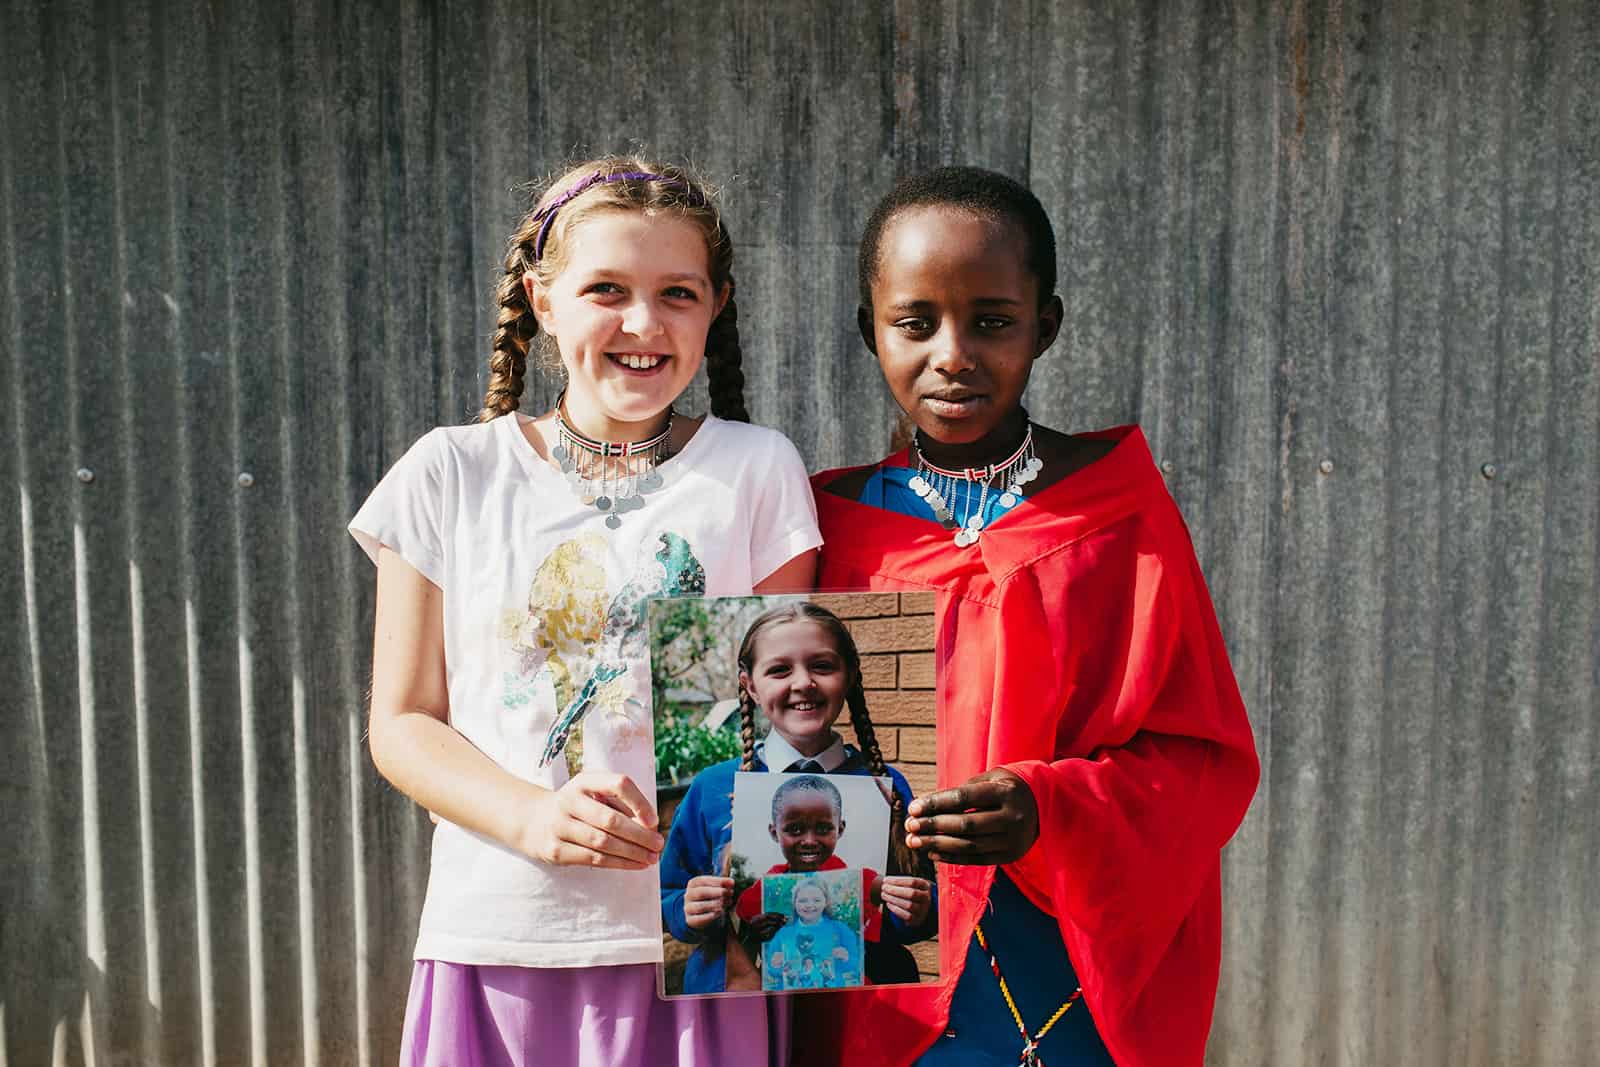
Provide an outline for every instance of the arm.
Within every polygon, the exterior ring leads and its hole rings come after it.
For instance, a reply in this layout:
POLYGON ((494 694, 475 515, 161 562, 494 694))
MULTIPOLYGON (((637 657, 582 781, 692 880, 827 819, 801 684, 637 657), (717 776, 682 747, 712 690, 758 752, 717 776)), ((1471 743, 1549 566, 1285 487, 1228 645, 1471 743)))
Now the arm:
POLYGON ((712 850, 714 845, 707 827, 703 805, 702 778, 697 775, 676 811, 660 863, 661 893, 663 921, 673 939, 688 944, 700 944, 712 929, 720 926, 731 903, 733 880, 716 874, 712 850))
POLYGON ((819 550, 810 549, 791 559, 754 586, 754 594, 769 594, 795 592, 808 593, 814 589, 819 550))
POLYGON ((635 785, 622 775, 583 773, 558 791, 547 790, 514 776, 481 752, 448 724, 448 692, 444 648, 442 591, 387 546, 379 551, 369 743, 375 766, 398 789, 441 818, 544 862, 638 870, 654 862, 661 846, 654 810, 635 785))
POLYGON ((963 784, 919 799, 913 807, 913 843, 952 863, 1011 863, 1019 882, 1045 895, 1061 921, 1109 944, 1136 931, 1174 930, 1217 867, 1218 851, 1239 824, 1259 776, 1253 740, 1192 552, 1125 534, 1093 547, 1091 567, 1059 578, 1078 606, 1073 618, 1096 620, 1092 640, 1078 626, 1078 641, 1066 640, 1069 619, 1052 617, 1037 601, 1016 606, 1015 616, 1039 618, 1042 625, 1008 631, 1005 654, 1046 663, 1052 647, 1062 655, 1054 714, 1025 714, 1039 698, 1018 688, 1001 696, 1014 709, 1004 717, 1003 751, 1046 757, 1014 760, 963 784))
POLYGON ((1081 649, 1074 673, 1090 684, 1075 691, 1071 712, 1105 715, 1132 728, 1125 743, 1104 745, 1080 758, 1025 760, 1008 765, 1026 784, 1037 804, 1041 843, 1016 863, 1016 873, 1047 892, 1058 908, 1087 930, 1115 936, 1131 921, 1175 930, 1207 880, 1215 875, 1221 849, 1244 817, 1260 775, 1253 737, 1198 568, 1184 540, 1184 557, 1145 561, 1134 567, 1125 626, 1111 615, 1113 669, 1087 662, 1081 649), (1107 876, 1116 878, 1118 902, 1112 906, 1105 891, 1107 876))

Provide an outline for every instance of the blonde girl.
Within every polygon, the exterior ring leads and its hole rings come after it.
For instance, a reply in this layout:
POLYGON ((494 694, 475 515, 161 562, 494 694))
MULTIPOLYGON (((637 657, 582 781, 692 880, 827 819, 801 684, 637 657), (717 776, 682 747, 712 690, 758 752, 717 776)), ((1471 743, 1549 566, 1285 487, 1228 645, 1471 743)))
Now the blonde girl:
POLYGON ((438 818, 403 1039, 402 1063, 641 1065, 764 1062, 771 1035, 762 1002, 663 1003, 654 996, 660 948, 655 867, 663 842, 657 830, 643 608, 651 595, 727 595, 810 586, 818 537, 801 458, 782 435, 746 424, 729 233, 707 189, 683 170, 639 158, 605 158, 578 165, 552 181, 508 242, 487 396, 479 423, 430 431, 392 467, 350 525, 379 568, 370 741, 378 771, 438 818), (530 417, 519 410, 530 351, 537 344, 561 366, 566 389, 554 408, 530 417), (696 419, 673 408, 703 362, 711 380, 712 414, 696 419))

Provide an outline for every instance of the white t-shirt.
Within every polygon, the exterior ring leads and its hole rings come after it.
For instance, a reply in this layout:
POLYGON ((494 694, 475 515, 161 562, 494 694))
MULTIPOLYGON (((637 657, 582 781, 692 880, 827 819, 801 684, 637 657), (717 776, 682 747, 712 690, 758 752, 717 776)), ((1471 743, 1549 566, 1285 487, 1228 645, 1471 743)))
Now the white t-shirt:
MULTIPOLYGON (((374 560, 381 544, 392 549, 441 589, 451 726, 511 773, 553 789, 569 779, 569 756, 583 768, 627 773, 653 802, 655 777, 645 602, 652 595, 743 595, 784 563, 821 542, 804 464, 790 441, 773 430, 708 417, 683 450, 657 468, 665 484, 611 530, 595 507, 581 503, 562 474, 540 458, 522 432, 520 414, 474 425, 434 429, 418 441, 381 480, 350 524, 351 533, 374 560), (579 706, 585 709, 571 741, 561 746, 557 718, 579 706)), ((447 822, 434 830, 430 877, 415 957, 468 964, 561 967, 654 962, 661 958, 659 879, 654 867, 634 872, 542 864, 447 822)))

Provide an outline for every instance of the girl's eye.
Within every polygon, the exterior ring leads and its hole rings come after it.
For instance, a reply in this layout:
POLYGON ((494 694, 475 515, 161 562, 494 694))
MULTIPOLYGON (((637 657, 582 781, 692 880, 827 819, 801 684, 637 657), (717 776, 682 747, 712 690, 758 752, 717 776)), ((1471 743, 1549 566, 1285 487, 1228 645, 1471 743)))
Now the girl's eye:
POLYGON ((613 282, 597 282, 590 285, 583 290, 585 294, 591 293, 605 295, 612 295, 622 293, 621 287, 613 282))
POLYGON ((672 299, 693 300, 698 300, 698 295, 694 290, 681 286, 673 286, 664 291, 664 295, 672 299))
POLYGON ((837 669, 837 665, 831 660, 819 660, 809 664, 811 671, 818 673, 832 673, 837 669))
POLYGON ((773 665, 768 668, 766 672, 769 676, 780 676, 789 673, 790 669, 788 665, 773 665))
POLYGON ((1002 316, 984 316, 978 320, 978 326, 982 329, 988 331, 993 331, 1003 329, 1012 324, 1012 320, 1002 316))
POLYGON ((931 331, 932 325, 930 321, 924 318, 905 318, 893 323, 894 328, 906 334, 915 335, 925 334, 931 331))

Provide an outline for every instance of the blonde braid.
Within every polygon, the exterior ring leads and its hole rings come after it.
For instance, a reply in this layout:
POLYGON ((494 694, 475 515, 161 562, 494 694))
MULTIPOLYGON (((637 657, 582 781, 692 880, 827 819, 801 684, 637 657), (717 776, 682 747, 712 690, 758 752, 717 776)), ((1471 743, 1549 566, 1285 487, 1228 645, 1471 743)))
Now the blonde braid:
POLYGON ((487 421, 514 411, 520 406, 530 346, 538 332, 538 323, 529 305, 523 279, 532 266, 532 243, 539 229, 531 214, 509 240, 504 265, 505 273, 496 287, 496 302, 499 309, 492 345, 489 382, 479 420, 487 421))
POLYGON ((744 771, 755 771, 754 751, 755 741, 754 702, 747 693, 741 688, 739 700, 740 728, 742 751, 742 759, 740 769, 744 771))

